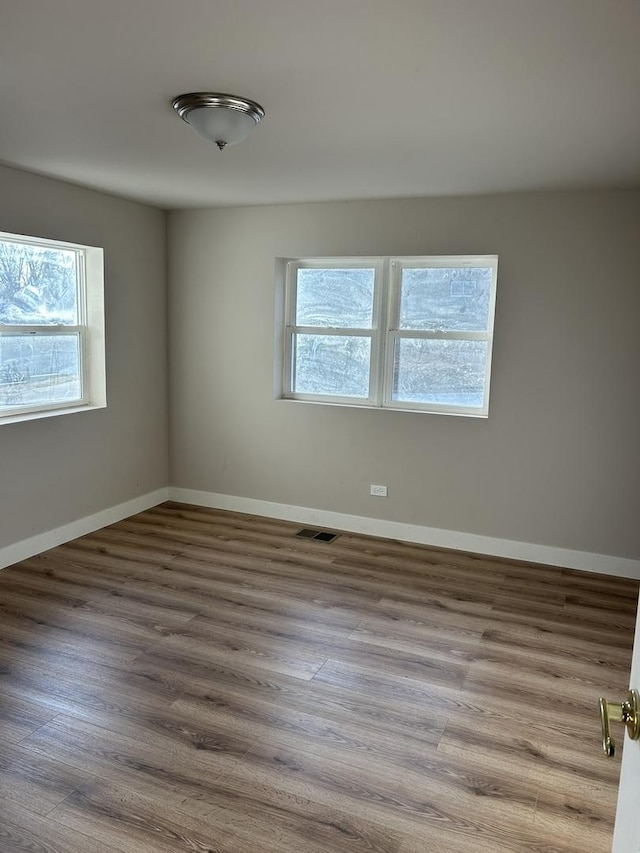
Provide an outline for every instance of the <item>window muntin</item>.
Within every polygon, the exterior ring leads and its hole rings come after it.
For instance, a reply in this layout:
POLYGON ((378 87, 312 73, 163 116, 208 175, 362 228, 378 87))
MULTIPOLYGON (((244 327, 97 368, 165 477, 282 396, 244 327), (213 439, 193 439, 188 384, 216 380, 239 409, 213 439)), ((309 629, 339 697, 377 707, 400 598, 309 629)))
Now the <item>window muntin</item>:
POLYGON ((59 413, 65 410, 106 405, 104 390, 104 330, 102 249, 5 233, 0 233, 0 423, 59 413))
POLYGON ((287 261, 285 289, 285 348, 282 397, 293 399, 477 416, 488 415, 489 386, 497 269, 497 256, 464 257, 327 259, 287 261))

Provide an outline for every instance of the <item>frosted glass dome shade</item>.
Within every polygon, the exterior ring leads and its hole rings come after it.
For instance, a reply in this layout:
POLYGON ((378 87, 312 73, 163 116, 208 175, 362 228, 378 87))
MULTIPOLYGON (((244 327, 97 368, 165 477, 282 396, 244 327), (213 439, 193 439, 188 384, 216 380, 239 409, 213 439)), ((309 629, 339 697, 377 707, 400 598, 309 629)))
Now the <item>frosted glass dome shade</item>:
POLYGON ((233 109, 220 107, 212 108, 205 108, 193 109, 189 114, 187 120, 197 133, 205 139, 218 144, 223 143, 227 145, 236 144, 245 139, 255 125, 255 121, 248 115, 233 109))
POLYGON ((264 110, 259 104, 236 96, 211 93, 192 93, 177 97, 173 102, 173 106, 183 120, 192 126, 201 137, 218 145, 221 150, 228 145, 232 145, 244 140, 251 130, 264 116, 264 110))

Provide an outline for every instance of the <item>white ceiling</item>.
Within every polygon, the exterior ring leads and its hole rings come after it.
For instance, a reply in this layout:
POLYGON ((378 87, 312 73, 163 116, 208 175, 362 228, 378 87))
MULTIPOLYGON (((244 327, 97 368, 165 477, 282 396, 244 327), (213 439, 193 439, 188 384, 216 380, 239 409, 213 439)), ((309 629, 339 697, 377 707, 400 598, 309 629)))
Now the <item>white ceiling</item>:
POLYGON ((0 0, 0 162, 166 207, 203 206, 416 196, 562 188, 640 186, 640 0, 181 0, 0 0), (228 92, 259 101, 267 116, 246 141, 219 153, 176 116, 169 102, 179 93, 201 90, 228 92))

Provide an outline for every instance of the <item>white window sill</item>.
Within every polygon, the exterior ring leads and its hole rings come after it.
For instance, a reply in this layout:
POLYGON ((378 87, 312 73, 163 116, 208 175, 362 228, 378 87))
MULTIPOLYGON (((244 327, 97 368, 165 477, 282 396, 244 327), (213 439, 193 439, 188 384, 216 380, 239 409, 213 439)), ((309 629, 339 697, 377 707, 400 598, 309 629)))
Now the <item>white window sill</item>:
POLYGON ((437 409, 415 408, 410 405, 377 405, 366 402, 361 403, 348 401, 315 400, 296 397, 277 397, 276 402, 295 403, 301 403, 309 405, 356 409, 362 409, 373 411, 396 412, 426 415, 442 415, 478 419, 488 419, 488 412, 478 411, 456 411, 445 409, 437 409))
POLYGON ((7 424, 12 424, 70 414, 98 410, 106 407, 106 403, 96 404, 89 403, 80 405, 39 411, 33 411, 26 413, 16 413, 5 416, 0 416, 0 425, 7 424))

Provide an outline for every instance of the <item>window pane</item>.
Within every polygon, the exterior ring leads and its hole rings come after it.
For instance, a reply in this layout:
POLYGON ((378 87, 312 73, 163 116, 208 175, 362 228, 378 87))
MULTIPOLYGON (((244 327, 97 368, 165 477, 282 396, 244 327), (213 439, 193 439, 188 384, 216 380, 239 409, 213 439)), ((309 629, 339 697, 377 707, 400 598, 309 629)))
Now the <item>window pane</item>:
POLYGON ((30 245, 0 239, 0 323, 16 325, 61 325, 78 325, 78 316, 76 273, 76 253, 72 250, 30 245))
POLYGON ((365 398, 369 397, 369 384, 371 341, 369 337, 349 336, 297 334, 294 338, 294 345, 292 391, 297 393, 365 398))
POLYGON ((296 309, 296 325, 342 328, 372 328, 374 283, 375 269, 298 269, 297 274, 296 309))
POLYGON ((487 342, 481 341, 420 339, 397 338, 395 347, 392 396, 393 401, 445 404, 449 405, 483 407, 487 342))
POLYGON ((36 406, 80 400, 82 396, 80 369, 80 339, 78 334, 64 335, 12 335, 0 336, 0 409, 22 406, 36 406))
POLYGON ((399 329, 459 331, 486 331, 488 326, 490 293, 493 273, 492 268, 443 268, 402 269, 399 329))

